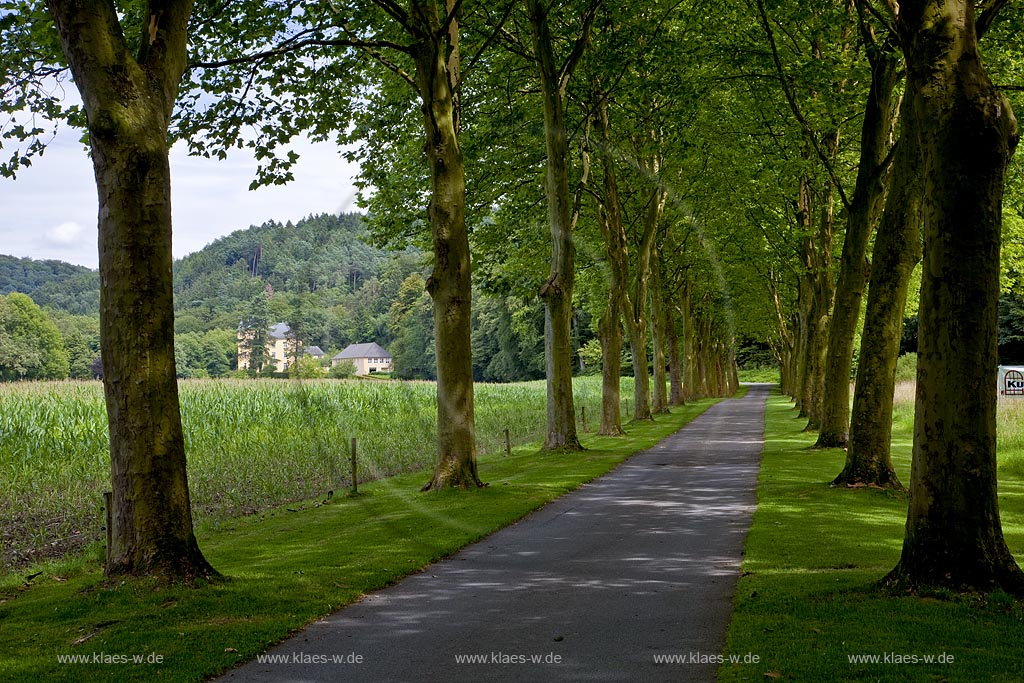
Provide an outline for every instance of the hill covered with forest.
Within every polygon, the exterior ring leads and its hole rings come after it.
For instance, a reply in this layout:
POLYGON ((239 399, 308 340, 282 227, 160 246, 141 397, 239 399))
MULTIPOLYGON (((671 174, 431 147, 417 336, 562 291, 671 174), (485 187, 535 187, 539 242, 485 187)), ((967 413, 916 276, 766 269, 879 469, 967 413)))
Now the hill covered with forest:
MULTIPOLYGON (((214 329, 224 319, 235 318, 228 326, 235 326, 255 292, 264 292, 267 285, 275 292, 298 294, 316 292, 331 293, 336 299, 342 291, 350 292, 381 272, 383 265, 399 255, 371 246, 367 240, 367 231, 361 214, 338 215, 323 214, 308 217, 296 223, 271 221, 234 232, 175 262, 174 271, 176 310, 183 319, 180 325, 191 331, 214 329)), ((56 260, 39 260, 0 255, 0 296, 15 292, 27 294, 39 305, 74 315, 99 316, 99 277, 97 271, 56 260)))
MULTIPOLYGON (((283 319, 289 317, 291 307, 301 306, 329 309, 340 305, 374 279, 380 280, 396 269, 406 274, 424 267, 422 255, 413 251, 398 253, 379 249, 369 244, 366 226, 361 215, 353 213, 337 215, 323 214, 308 217, 295 223, 271 221, 234 232, 175 262, 174 273, 177 332, 201 332, 217 328, 237 328, 240 320, 248 314, 254 297, 262 294, 270 299, 271 313, 283 319)), ((318 329, 318 341, 327 341, 318 329)))
POLYGON ((98 315, 99 305, 99 282, 98 273, 85 267, 54 260, 38 260, 0 255, 0 295, 6 295, 14 292, 26 294, 40 306, 46 306, 75 315, 98 315))
MULTIPOLYGON (((176 351, 179 375, 186 377, 222 376, 235 370, 237 361, 237 330, 242 322, 257 317, 290 324, 307 346, 319 346, 329 357, 351 343, 376 342, 388 349, 395 359, 395 372, 399 377, 433 379, 434 373, 432 304, 424 286, 430 270, 428 255, 411 248, 396 252, 372 246, 365 218, 359 214, 319 214, 294 222, 271 221, 226 235, 174 263, 176 351)), ((47 312, 64 337, 72 377, 89 377, 96 371, 98 354, 99 281, 97 271, 65 263, 0 256, 0 294, 23 292, 47 312)), ((543 310, 539 300, 477 292, 474 301, 473 340, 476 378, 495 382, 543 377, 543 310)))

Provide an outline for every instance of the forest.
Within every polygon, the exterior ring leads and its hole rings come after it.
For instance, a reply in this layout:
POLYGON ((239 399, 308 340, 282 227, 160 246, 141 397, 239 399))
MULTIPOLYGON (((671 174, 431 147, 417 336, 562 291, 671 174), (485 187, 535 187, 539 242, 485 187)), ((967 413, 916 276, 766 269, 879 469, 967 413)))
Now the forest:
MULTIPOLYGON (((285 322, 299 334, 303 346, 320 346, 329 358, 349 344, 374 340, 389 350, 394 358, 394 376, 403 379, 434 379, 433 328, 429 300, 423 289, 430 270, 425 254, 413 246, 397 252, 372 246, 364 217, 358 214, 308 216, 293 223, 267 222, 220 238, 201 250, 174 262, 176 371, 179 378, 245 376, 237 371, 238 331, 241 324, 251 325, 254 314, 269 322, 285 322)), ((0 256, 0 296, 16 292, 29 296, 57 328, 63 345, 47 344, 47 337, 36 332, 20 336, 21 343, 4 351, 0 364, 6 379, 90 379, 99 375, 99 273, 70 264, 0 256), (53 353, 59 356, 51 366, 25 360, 53 353), (67 370, 57 370, 62 364, 60 349, 67 358, 67 370)), ((486 294, 476 289, 472 326, 474 375, 478 381, 522 381, 543 378, 543 311, 540 303, 523 294, 486 294)), ((600 358, 577 353, 594 337, 585 311, 577 313, 574 353, 580 360, 580 372, 599 373, 600 358)))
MULTIPOLYGON (((215 576, 192 535, 173 334, 199 334, 236 300, 274 307, 328 346, 374 332, 432 352, 437 391, 436 459, 425 490, 481 488, 474 433, 474 379, 541 375, 548 385, 544 450, 568 455, 580 450, 572 382, 584 347, 602 362, 601 434, 624 432, 620 386, 624 355, 632 366, 634 422, 696 398, 731 394, 736 387, 738 341, 766 343, 817 447, 848 449, 834 485, 904 490, 889 460, 895 369, 909 304, 917 320, 917 407, 907 535, 891 585, 1024 588, 1024 577, 1003 540, 996 500, 995 378, 1000 338, 1017 345, 1024 209, 1013 106, 1020 92, 1022 10, 1006 0, 846 0, 815 4, 778 0, 712 4, 675 0, 622 7, 597 0, 498 2, 195 2, 188 0, 136 3, 6 0, 0 30, 5 40, 4 174, 15 175, 44 147, 51 125, 74 125, 86 131, 100 194, 100 348, 110 427, 113 503, 118 513, 108 572, 215 576), (289 146, 298 137, 336 141, 361 168, 359 186, 372 244, 406 253, 408 273, 360 275, 349 252, 333 250, 328 271, 288 262, 261 242, 250 256, 228 237, 205 255, 172 268, 168 141, 182 141, 193 154, 222 159, 247 146, 262 160, 254 185, 289 182, 298 156, 289 146), (127 502, 137 471, 152 472, 154 453, 161 453, 159 496, 127 502), (232 274, 216 284, 198 277, 200 261, 218 254, 232 274), (84 105, 68 107, 55 93, 73 81, 84 105), (372 306, 376 290, 395 290, 387 315, 372 306), (330 309, 338 295, 349 302, 344 311, 330 309)), ((328 244, 322 216, 306 222, 311 253, 328 244)))

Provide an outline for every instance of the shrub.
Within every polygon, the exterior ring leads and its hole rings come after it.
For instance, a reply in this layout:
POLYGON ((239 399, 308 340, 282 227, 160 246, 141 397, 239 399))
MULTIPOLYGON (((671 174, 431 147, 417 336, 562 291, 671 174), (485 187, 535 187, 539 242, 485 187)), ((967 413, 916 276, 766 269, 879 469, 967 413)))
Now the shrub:
POLYGON ((289 378, 302 379, 314 379, 325 377, 325 372, 320 366, 319 362, 314 358, 310 356, 305 356, 297 359, 289 366, 288 372, 289 378))
POLYGON ((916 381, 917 357, 917 353, 907 353, 900 356, 897 361, 896 378, 896 383, 905 382, 911 382, 916 381))
POLYGON ((344 360, 332 366, 328 372, 328 376, 332 378, 341 379, 353 377, 355 375, 356 369, 352 361, 344 360))

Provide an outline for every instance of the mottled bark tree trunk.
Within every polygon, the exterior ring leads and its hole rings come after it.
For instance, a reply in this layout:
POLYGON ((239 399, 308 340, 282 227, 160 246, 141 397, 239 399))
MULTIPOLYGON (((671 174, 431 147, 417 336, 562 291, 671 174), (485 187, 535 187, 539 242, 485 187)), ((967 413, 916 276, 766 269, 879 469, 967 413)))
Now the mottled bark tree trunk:
POLYGON ((434 266, 426 287, 433 301, 436 352, 438 431, 434 472, 423 491, 450 488, 472 488, 484 486, 478 475, 475 445, 474 402, 470 327, 471 317, 470 253, 465 220, 465 174, 459 139, 459 113, 456 94, 460 73, 457 17, 450 22, 444 35, 439 11, 446 15, 455 3, 450 0, 441 8, 432 0, 413 0, 410 4, 410 17, 420 28, 420 39, 413 47, 416 84, 421 100, 427 156, 431 179, 431 196, 428 210, 433 240, 434 266))
POLYGON ((775 283, 774 274, 770 272, 769 281, 770 293, 778 326, 778 336, 772 343, 773 349, 778 360, 780 376, 780 390, 785 395, 793 395, 795 380, 794 376, 795 370, 795 341, 790 331, 790 326, 787 322, 787 318, 784 312, 778 289, 775 283))
MULTIPOLYGON (((810 300, 808 308, 806 369, 804 377, 804 404, 808 421, 805 431, 817 431, 821 426, 822 404, 825 388, 825 367, 831 311, 834 294, 834 282, 832 270, 832 253, 834 234, 834 219, 832 207, 832 188, 830 184, 822 199, 815 235, 806 252, 808 269, 806 274, 810 300)), ((828 144, 832 149, 838 142, 837 136, 828 144)))
POLYGON ((740 381, 738 375, 738 366, 735 345, 730 347, 728 363, 729 363, 729 373, 730 387, 729 396, 731 396, 739 390, 740 386, 740 381))
POLYGON ((609 300, 605 311, 599 321, 599 336, 602 349, 602 419, 599 433, 603 435, 616 436, 624 434, 621 422, 621 355, 623 342, 621 320, 628 303, 626 292, 628 277, 628 245, 623 220, 614 159, 608 152, 610 148, 610 125, 604 96, 597 95, 601 103, 598 108, 597 122, 601 130, 603 151, 601 155, 604 181, 603 209, 598 218, 604 240, 608 267, 609 300))
POLYGON ((669 306, 667 311, 666 332, 666 338, 668 346, 669 380, 670 386, 669 401, 670 405, 685 405, 686 400, 684 392, 682 358, 679 346, 680 341, 673 307, 669 306))
POLYGON ((718 383, 719 375, 716 363, 715 342, 711 333, 711 324, 707 315, 702 311, 698 311, 697 317, 698 343, 700 351, 698 358, 701 393, 701 397, 715 397, 719 394, 718 383))
POLYGON ((861 130, 860 155, 857 180, 849 208, 831 321, 828 331, 827 361, 825 366, 820 429, 815 448, 845 447, 848 439, 850 411, 850 377, 853 347, 867 275, 866 254, 870 237, 882 208, 889 171, 889 138, 892 126, 893 109, 892 94, 899 75, 897 55, 871 47, 872 77, 861 130))
POLYGON ((1000 238, 1005 171, 1019 135, 1009 103, 988 79, 979 56, 973 4, 965 0, 904 0, 899 6, 898 25, 908 70, 908 96, 913 99, 923 160, 924 263, 921 293, 916 410, 909 508, 901 559, 887 580, 900 587, 944 586, 959 590, 987 590, 998 588, 1024 595, 1024 576, 1004 542, 998 507, 996 465, 996 392, 1000 238))
POLYGON ((696 322, 693 309, 691 288, 688 283, 683 289, 680 305, 683 323, 683 352, 684 356, 683 379, 683 393, 685 401, 691 401, 703 397, 699 392, 698 345, 696 330, 696 322))
POLYGON ((166 133, 186 60, 186 36, 192 1, 151 2, 137 55, 131 55, 113 4, 96 0, 49 0, 48 4, 85 107, 99 201, 100 329, 105 393, 109 427, 112 482, 112 524, 107 574, 151 575, 167 581, 217 576, 199 549, 193 531, 175 367, 172 277, 170 174, 166 133))
POLYGON ((602 413, 599 434, 607 436, 620 436, 624 434, 621 417, 621 394, 620 389, 621 367, 622 337, 620 325, 621 313, 614 296, 610 296, 607 308, 599 320, 599 337, 603 356, 602 365, 602 413))
POLYGON ((547 375, 547 433, 544 448, 550 450, 581 450, 576 428, 572 382, 572 355, 571 332, 572 296, 574 281, 574 247, 569 186, 568 143, 564 117, 564 87, 554 60, 550 30, 547 15, 549 9, 537 0, 527 0, 535 56, 540 77, 545 123, 545 137, 547 157, 546 189, 552 248, 549 277, 539 292, 546 305, 545 324, 545 351, 547 375))
POLYGON ((792 374, 793 372, 792 351, 785 341, 781 341, 778 346, 775 352, 778 359, 780 380, 780 390, 783 395, 791 395, 793 383, 792 374))
POLYGON ((904 488, 893 468, 890 455, 895 377, 907 293, 912 271, 921 258, 920 233, 921 210, 920 151, 914 128, 914 111, 907 97, 901 111, 901 138, 897 148, 889 191, 876 238, 852 412, 849 444, 844 469, 831 484, 835 486, 874 486, 900 489, 904 488))
MULTIPOLYGON (((653 419, 651 408, 651 389, 650 368, 647 350, 649 328, 648 301, 651 273, 651 260, 655 245, 656 231, 668 196, 661 188, 657 188, 650 199, 644 219, 643 230, 637 251, 637 261, 634 278, 634 285, 631 300, 632 305, 631 310, 627 311, 626 320, 632 357, 634 366, 634 402, 635 406, 634 421, 649 420, 653 419)), ((649 171, 655 175, 659 170, 655 163, 649 171)))
POLYGON ((652 354, 653 376, 652 409, 653 414, 659 414, 668 412, 668 400, 666 389, 667 384, 665 354, 666 319, 659 247, 655 244, 652 253, 650 299, 652 326, 652 354))
MULTIPOLYGON (((797 287, 796 325, 794 330, 795 342, 793 398, 798 410, 798 417, 806 418, 808 414, 808 400, 810 395, 809 380, 809 341, 811 337, 810 325, 814 310, 814 292, 812 278, 814 265, 813 252, 814 243, 810 236, 813 227, 810 181, 807 177, 802 177, 799 182, 798 194, 796 203, 795 220, 798 233, 805 236, 800 240, 801 271, 798 278, 797 287)), ((805 159, 809 159, 808 152, 804 152, 805 159)))
MULTIPOLYGON (((650 402, 650 385, 649 362, 647 350, 647 337, 646 320, 640 323, 634 321, 627 323, 630 350, 634 369, 634 421, 651 420, 652 416, 650 402)), ((633 306, 637 305, 634 300, 633 306)))

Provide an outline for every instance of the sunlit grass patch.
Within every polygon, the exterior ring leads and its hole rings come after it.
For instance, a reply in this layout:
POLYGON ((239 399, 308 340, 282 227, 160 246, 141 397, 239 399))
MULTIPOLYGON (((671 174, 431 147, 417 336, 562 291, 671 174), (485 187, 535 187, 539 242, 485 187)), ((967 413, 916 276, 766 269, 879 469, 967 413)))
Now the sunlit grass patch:
POLYGON ((1018 397, 1000 397, 997 415, 997 424, 998 454, 1000 471, 1015 477, 1024 479, 1024 398, 1018 397))
MULTIPOLYGON (((875 585, 898 561, 902 545, 907 503, 907 495, 872 489, 830 489, 828 484, 842 468, 845 454, 841 449, 811 450, 816 435, 803 433, 788 400, 776 395, 768 400, 766 442, 758 488, 759 502, 745 550, 745 557, 726 647, 728 653, 754 653, 760 656, 758 664, 724 665, 719 671, 720 681, 761 681, 765 680, 933 682, 1014 681, 1024 679, 1024 660, 1008 653, 1024 651, 1024 606, 1000 594, 967 598, 948 596, 892 598, 881 593, 875 585), (917 664, 895 662, 906 655, 919 657, 917 664), (877 664, 863 658, 879 657, 877 664), (931 664, 919 658, 933 657, 931 664)), ((1024 561, 1024 481, 1000 468, 1000 503, 1006 540, 1020 561, 1024 561)), ((909 484, 913 395, 912 386, 902 385, 898 390, 893 446, 893 463, 902 481, 909 484)))
POLYGON ((776 384, 780 382, 780 373, 778 367, 772 366, 770 367, 761 367, 744 369, 738 370, 738 377, 741 382, 772 383, 776 384))

